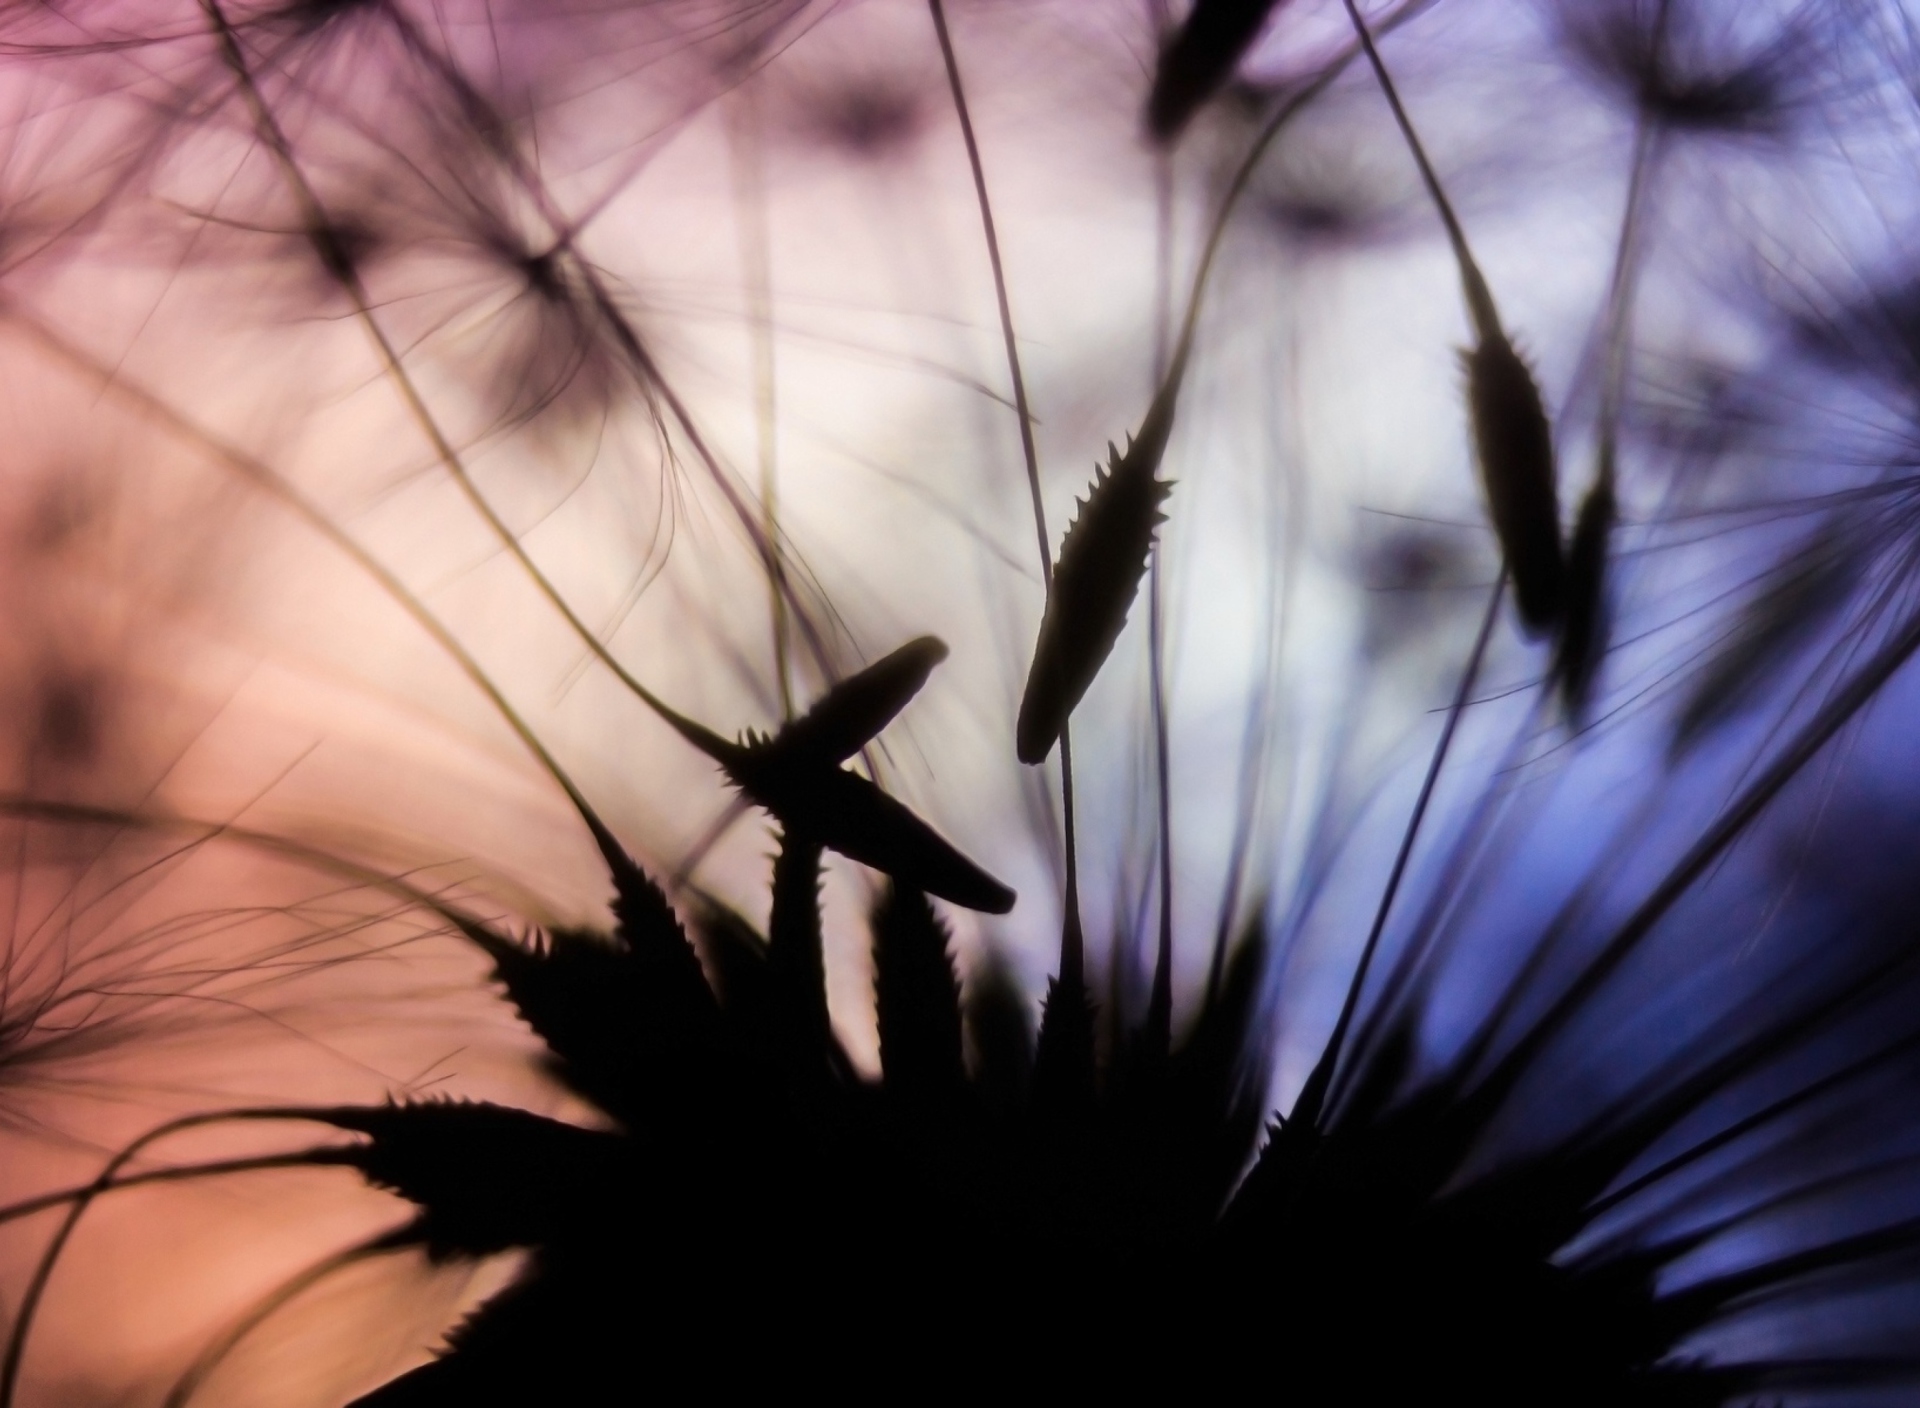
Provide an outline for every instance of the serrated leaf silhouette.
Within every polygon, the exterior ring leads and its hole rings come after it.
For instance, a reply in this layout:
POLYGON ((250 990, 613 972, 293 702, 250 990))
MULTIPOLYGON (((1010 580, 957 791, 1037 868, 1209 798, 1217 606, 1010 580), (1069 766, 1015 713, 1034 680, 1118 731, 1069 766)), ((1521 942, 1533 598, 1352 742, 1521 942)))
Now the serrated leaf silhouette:
POLYGON ((480 1102, 431 1101, 317 1111, 315 1119, 369 1136, 366 1143, 342 1156, 371 1181, 420 1206, 417 1234, 433 1256, 483 1256, 515 1247, 537 1246, 571 1234, 581 1222, 601 1219, 639 1191, 640 1168, 633 1143, 620 1135, 578 1127, 515 1108, 480 1102))
POLYGON ((991 950, 970 972, 963 994, 963 1025, 972 1053, 971 1082, 989 1106, 1004 1111, 1023 1105, 1030 1086, 1035 1054, 1035 1033, 1030 1001, 1002 955, 991 950))
POLYGON ((523 945, 474 925, 469 932, 494 961, 495 973, 508 998, 552 1054, 555 1074, 572 1088, 626 1124, 656 1122, 695 1112, 685 1108, 695 1098, 687 1086, 710 1067, 719 1021, 718 1006, 695 966, 696 988, 686 987, 678 959, 650 962, 630 947, 626 925, 611 938, 576 930, 559 930, 523 945))
POLYGON ((947 930, 929 906, 924 894, 895 885, 886 887, 872 915, 877 1023, 884 1085, 890 1091, 916 1096, 942 1096, 958 1090, 964 1079, 959 986, 952 967, 947 930))
POLYGON ((821 845, 806 834, 789 830, 782 840, 774 865, 768 948, 768 972, 775 998, 782 1066, 796 1078, 803 1080, 822 1073, 831 1035, 826 993, 819 898, 821 845))

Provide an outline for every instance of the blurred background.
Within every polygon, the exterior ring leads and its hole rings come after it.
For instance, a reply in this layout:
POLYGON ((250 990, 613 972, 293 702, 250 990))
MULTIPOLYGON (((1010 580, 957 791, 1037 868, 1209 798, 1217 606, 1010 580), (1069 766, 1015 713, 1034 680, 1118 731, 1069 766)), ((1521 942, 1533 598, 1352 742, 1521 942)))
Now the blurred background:
MULTIPOLYGON (((722 735, 773 728, 850 670, 926 632, 953 652, 870 761, 881 781, 1021 895, 1005 919, 951 913, 963 980, 1003 963, 1038 1002, 1062 926, 1058 770, 1015 763, 1012 725, 1044 598, 1020 436, 975 188, 933 24, 919 0, 97 1, 0 6, 0 870, 0 1199, 86 1182, 113 1148, 170 1116, 237 1105, 457 1094, 592 1119, 545 1079, 479 957, 380 875, 509 925, 604 924, 608 881, 567 798, 453 653, 454 642, 674 897, 765 917, 769 824, 621 685, 532 577, 648 689, 722 735)), ((1605 659, 1579 709, 1553 688, 1551 647, 1498 625, 1387 942, 1430 944, 1429 1054, 1447 1052, 1501 973, 1583 951, 1636 904, 1748 780, 1915 611, 1920 304, 1911 252, 1920 154, 1920 33, 1902 0, 1405 0, 1370 7, 1390 66, 1554 422, 1566 523, 1616 445, 1605 659)), ((946 9, 1003 256, 1053 547, 1113 443, 1139 427, 1191 298, 1202 246, 1224 218, 1164 471, 1175 483, 1159 561, 1177 1014, 1193 1004, 1221 934, 1261 923, 1275 940, 1276 1108, 1290 1101, 1325 1036, 1501 564, 1471 455, 1458 352, 1471 338, 1444 232, 1338 2, 1291 0, 1176 144, 1151 143, 1141 116, 1161 39, 1184 9, 1158 0, 954 0, 946 9), (1230 210, 1233 172, 1287 112, 1230 210)), ((1790 990, 1847 942, 1909 925, 1917 814, 1912 681, 1890 678, 1688 897, 1543 1070, 1515 1139, 1613 1094, 1754 995, 1790 990)), ((102 1201, 61 1256, 22 1368, 26 1404, 155 1404, 202 1347, 293 1271, 396 1220, 396 1204, 339 1172, 301 1170, 166 1184, 102 1201)), ((1120 1011, 1144 1004, 1161 883, 1147 590, 1075 723, 1082 895, 1098 997, 1120 1011)), ((320 1280, 239 1342, 194 1402, 334 1405, 423 1357, 452 1318, 512 1271, 390 1256, 320 1280)), ((1842 1100, 1782 1176, 1833 1187, 1740 1237, 1793 1239, 1920 1212, 1913 1071, 1880 1068, 1871 1114, 1842 1100)), ((865 869, 832 857, 825 894, 831 1012, 855 1062, 875 1067, 865 869)), ((1706 1352, 1907 1332, 1913 1300, 1899 1276, 1866 1308, 1749 1317, 1706 1352)), ((0 1308, 13 1309, 55 1223, 52 1213, 0 1225, 0 1308)), ((164 1145, 165 1163, 300 1146, 297 1132, 210 1128, 164 1145)))

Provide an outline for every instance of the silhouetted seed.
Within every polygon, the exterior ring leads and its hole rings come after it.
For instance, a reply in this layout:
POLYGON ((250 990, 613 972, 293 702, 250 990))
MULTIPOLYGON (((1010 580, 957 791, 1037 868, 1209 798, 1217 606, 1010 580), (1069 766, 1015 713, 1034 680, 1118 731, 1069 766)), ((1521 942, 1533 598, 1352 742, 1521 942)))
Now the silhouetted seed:
POLYGON ((877 869, 901 882, 970 909, 1002 914, 1013 908, 1015 893, 971 862, 910 811, 869 780, 835 765, 868 742, 922 687, 933 666, 945 657, 946 646, 930 636, 909 643, 831 690, 811 711, 770 739, 750 735, 743 743, 733 743, 660 705, 661 715, 684 739, 718 763, 749 799, 773 814, 787 829, 801 831, 827 848, 877 869))
POLYGON ((887 886, 872 916, 876 1006, 883 1077, 887 1089, 913 1095, 937 1095, 957 1090, 964 1080, 959 989, 948 948, 949 936, 922 893, 895 885, 887 886))
POLYGON ((1569 718, 1577 725, 1583 721, 1601 658, 1605 655, 1608 634, 1607 557, 1610 534, 1618 513, 1610 475, 1604 472, 1589 491, 1577 517, 1568 557, 1566 606, 1557 647, 1554 671, 1569 718))
POLYGON ((874 739, 924 686, 934 668, 948 657, 947 645, 933 636, 915 639, 831 688, 802 716, 782 726, 768 747, 821 764, 837 764, 848 760, 874 739))
POLYGON ((1533 375, 1513 348, 1503 328, 1489 288, 1471 252, 1463 229, 1354 0, 1344 0, 1347 12, 1443 224, 1454 254, 1477 346, 1463 357, 1467 371, 1470 414, 1477 457, 1494 525, 1513 584, 1521 623, 1530 635, 1543 635, 1557 623, 1564 609, 1565 567, 1560 532, 1551 430, 1533 375))
POLYGON ((1018 718, 1016 734, 1017 757, 1030 766, 1044 761, 1115 645, 1144 574, 1157 526, 1166 520, 1161 508, 1173 486, 1156 478, 1170 435, 1185 355, 1176 361, 1147 413, 1137 439, 1130 438, 1124 454, 1109 447, 1109 468, 1096 471, 1095 483, 1062 541, 1018 718))
POLYGON ((967 908, 995 914, 1011 910, 1015 893, 969 860, 908 809, 862 776, 836 766, 794 765, 790 759, 763 746, 735 747, 733 760, 724 763, 730 777, 750 799, 773 814, 786 828, 803 830, 830 849, 928 893, 967 908))
POLYGON ((314 1119, 369 1136, 368 1142, 344 1156, 370 1181, 393 1191, 422 1208, 417 1234, 432 1256, 483 1255, 546 1243, 640 1196, 634 1146, 623 1136, 577 1127, 514 1108, 487 1103, 433 1102, 314 1111, 314 1119))
POLYGON ((1768 677, 1782 669, 1820 624, 1843 608, 1873 557, 1838 524, 1828 524, 1777 568, 1770 582, 1745 609, 1739 622, 1690 691, 1675 726, 1674 750, 1683 750, 1754 703, 1768 677))
POLYGON ((525 1019, 552 1046, 568 1080, 592 1082, 591 1098, 624 1118, 632 1115, 628 1102, 646 1098, 632 1082, 644 1081, 642 1047, 687 1049, 712 1039, 718 1007, 694 949, 666 897, 591 809, 582 806, 582 815, 606 863, 616 891, 612 907, 617 926, 611 939, 557 930, 544 948, 527 950, 474 923, 462 923, 463 930, 495 960, 496 974, 525 1019), (584 1050, 581 1043, 605 1043, 610 1032, 619 1049, 584 1050), (639 1046, 628 1035, 636 1022, 647 1032, 639 1046))
POLYGON ((1527 365, 1497 328, 1483 331, 1476 349, 1464 356, 1474 439, 1491 518, 1513 581, 1520 620, 1531 635, 1545 634, 1559 622, 1566 608, 1566 568, 1562 549, 1551 431, 1537 387, 1527 365))
POLYGON ((1147 109, 1148 130, 1155 139, 1165 143, 1176 137, 1197 111, 1225 85, 1261 30, 1266 18, 1285 0, 1197 0, 1183 24, 1161 50, 1147 109))

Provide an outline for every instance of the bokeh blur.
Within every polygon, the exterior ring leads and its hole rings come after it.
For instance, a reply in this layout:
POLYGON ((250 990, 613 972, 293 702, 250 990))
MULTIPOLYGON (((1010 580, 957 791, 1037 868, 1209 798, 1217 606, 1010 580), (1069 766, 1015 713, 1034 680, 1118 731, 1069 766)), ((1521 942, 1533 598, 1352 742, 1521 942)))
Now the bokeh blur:
MULTIPOLYGON (((848 672, 923 633, 952 653, 862 766, 1020 894, 1005 918, 949 911, 963 982, 1004 966, 1037 1001, 1059 958, 1064 870, 1058 767, 1016 763, 1012 733, 1046 593, 983 215, 935 27, 922 0, 7 0, 0 32, 0 1201, 87 1183, 117 1147, 168 1118, 229 1107, 446 1095, 597 1119, 547 1078, 478 954, 408 892, 459 904, 512 930, 605 922, 608 882, 588 832, 509 712, 683 907, 715 899, 764 922, 773 831, 600 658, 720 735, 772 730, 848 672)), ((1648 1217, 1665 1230, 1726 1219, 1672 1276, 1920 1217, 1920 1095, 1904 1003, 1920 809, 1911 670, 1920 432, 1920 17, 1906 0, 1395 0, 1362 8, 1553 422, 1565 524, 1603 473, 1617 494, 1591 688, 1571 703, 1549 643, 1497 621, 1411 861, 1366 1010, 1419 1001, 1424 1061, 1445 1062, 1496 999, 1538 1013, 1776 764, 1851 706, 1677 894, 1529 1075, 1501 1138, 1524 1148, 1763 1011, 1880 973, 1852 1017, 1782 1038, 1779 1059, 1703 1107, 1706 1129, 1887 1050, 1648 1217)), ((1148 1001, 1159 907, 1171 916, 1175 1022, 1194 1005, 1224 935, 1261 925, 1271 940, 1275 1110, 1293 1101, 1334 1020, 1501 566, 1469 430, 1460 352, 1473 338, 1442 224, 1339 0, 1290 0, 1174 142, 1152 141, 1143 115, 1158 53, 1187 10, 1162 0, 951 0, 944 9, 992 210, 1053 550, 1112 443, 1137 430, 1194 305, 1156 568, 1074 723, 1079 881, 1096 1000, 1123 1013, 1148 1001), (1157 615, 1168 769, 1160 806, 1150 626, 1157 615)), ((293 1168, 161 1183, 100 1200, 59 1257, 19 1367, 22 1405, 149 1405, 278 1286, 400 1216, 343 1170, 293 1168)), ((289 1291, 198 1384, 195 1404, 337 1405, 421 1359, 512 1267, 395 1254, 356 1261, 289 1291)), ((1890 1354, 1920 1322, 1912 1246, 1876 1281, 1751 1307, 1689 1353, 1890 1354)), ((857 1067, 877 1069, 866 868, 831 858, 823 897, 831 1016, 857 1067)), ((208 1127, 157 1144, 141 1168, 306 1147, 283 1126, 208 1127)), ((13 1319, 59 1210, 0 1224, 0 1318, 13 1319)))

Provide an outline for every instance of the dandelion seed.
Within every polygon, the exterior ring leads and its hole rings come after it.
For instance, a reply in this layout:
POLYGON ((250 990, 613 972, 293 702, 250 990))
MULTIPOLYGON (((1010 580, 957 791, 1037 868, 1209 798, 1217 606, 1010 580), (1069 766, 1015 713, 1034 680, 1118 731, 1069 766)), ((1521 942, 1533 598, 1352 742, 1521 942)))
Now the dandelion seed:
POLYGON ((1806 101, 1810 76, 1819 74, 1823 57, 1817 6, 1793 5, 1763 20, 1774 32, 1756 40, 1731 8, 1685 0, 1606 0, 1600 4, 1561 7, 1558 23, 1580 66, 1599 82, 1635 105, 1648 121, 1673 130, 1709 135, 1765 134, 1781 127, 1795 107, 1806 101))
POLYGON ((1197 0, 1186 19, 1161 50, 1147 107, 1148 131, 1161 142, 1175 139, 1193 116, 1226 83, 1281 0, 1197 0))

